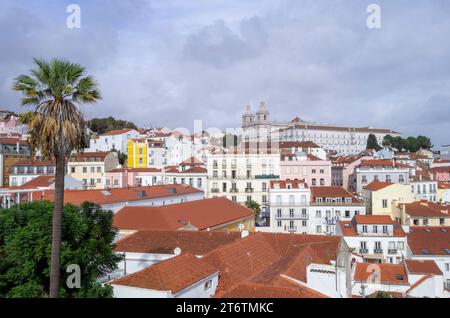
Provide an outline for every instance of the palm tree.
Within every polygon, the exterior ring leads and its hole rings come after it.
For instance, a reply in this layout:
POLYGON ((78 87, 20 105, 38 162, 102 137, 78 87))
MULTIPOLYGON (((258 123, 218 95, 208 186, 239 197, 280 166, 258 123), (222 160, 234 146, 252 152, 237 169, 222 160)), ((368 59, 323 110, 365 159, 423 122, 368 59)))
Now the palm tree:
POLYGON ((66 160, 74 150, 79 151, 86 145, 85 138, 86 125, 82 114, 77 106, 83 103, 94 103, 101 99, 97 84, 92 77, 84 75, 85 68, 65 60, 54 59, 49 62, 39 59, 34 59, 35 68, 31 70, 29 75, 21 75, 14 79, 13 89, 22 92, 24 96, 21 100, 22 106, 33 106, 34 110, 21 117, 23 121, 29 124, 29 143, 33 156, 38 150, 44 159, 50 160, 54 158, 56 162, 54 211, 52 225, 52 241, 49 294, 49 298, 57 298, 59 294, 60 280, 60 259, 61 231, 64 197, 64 178, 66 167, 66 160))

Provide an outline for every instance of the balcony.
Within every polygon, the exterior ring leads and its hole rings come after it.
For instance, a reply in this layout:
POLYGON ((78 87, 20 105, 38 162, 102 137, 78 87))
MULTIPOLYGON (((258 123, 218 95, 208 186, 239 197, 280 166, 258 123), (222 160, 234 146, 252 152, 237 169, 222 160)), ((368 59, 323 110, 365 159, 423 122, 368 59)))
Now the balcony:
POLYGON ((219 193, 220 191, 220 189, 216 188, 212 188, 211 191, 211 193, 219 193))
POLYGON ((324 219, 324 223, 327 225, 336 225, 339 220, 339 218, 335 217, 327 217, 324 219))
POLYGON ((397 254, 397 249, 388 249, 388 254, 397 254))
POLYGON ((254 191, 254 189, 252 188, 246 188, 245 191, 247 193, 253 193, 254 191))
POLYGON ((228 191, 230 191, 230 193, 237 193, 240 191, 236 188, 232 188, 228 191))
POLYGON ((374 254, 383 254, 383 249, 374 249, 374 254))
POLYGON ((278 214, 274 217, 278 220, 301 220, 308 219, 308 216, 303 214, 299 215, 301 214, 294 213, 293 215, 289 214, 289 215, 282 214, 280 215, 278 214))
POLYGON ((366 248, 364 249, 359 249, 359 253, 362 254, 367 254, 368 253, 368 249, 366 248))
POLYGON ((257 179, 278 179, 281 177, 278 175, 255 175, 254 178, 257 179))

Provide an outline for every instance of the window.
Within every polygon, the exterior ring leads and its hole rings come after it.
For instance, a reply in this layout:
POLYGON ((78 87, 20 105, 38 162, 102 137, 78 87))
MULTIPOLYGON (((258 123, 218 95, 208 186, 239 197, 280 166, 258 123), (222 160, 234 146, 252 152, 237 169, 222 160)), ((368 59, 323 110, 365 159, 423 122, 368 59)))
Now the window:
MULTIPOLYGON (((75 173, 75 167, 71 167, 71 173, 75 173)), ((84 172, 84 171, 83 170, 83 172, 84 172)))
POLYGON ((91 173, 95 173, 95 167, 91 167, 90 171, 91 173))
POLYGON ((404 183, 404 176, 402 175, 399 176, 399 181, 400 183, 404 183))
POLYGON ((388 200, 387 199, 383 199, 382 202, 382 208, 386 209, 387 207, 388 209, 388 200))
POLYGON ((97 180, 97 184, 101 183, 101 179, 98 178, 97 180))
POLYGON ((322 233, 322 228, 320 225, 316 227, 316 232, 318 233, 322 233))
POLYGON ((378 233, 378 226, 374 225, 373 228, 373 233, 378 233))
POLYGON ((119 180, 117 179, 114 180, 114 185, 117 186, 119 185, 119 180))
POLYGON ((233 202, 237 202, 237 197, 236 196, 232 196, 232 200, 233 202))
POLYGON ((374 251, 375 253, 379 252, 382 252, 381 246, 381 242, 377 241, 376 240, 375 245, 374 251))
POLYGON ((204 285, 204 289, 205 291, 211 288, 212 286, 212 280, 208 280, 204 285))
POLYGON ((428 219, 423 219, 423 225, 427 226, 428 224, 428 219))
POLYGON ((362 231, 363 233, 367 233, 367 225, 363 225, 362 227, 362 231))
POLYGON ((282 226, 282 221, 280 220, 277 221, 277 226, 281 228, 282 226))
POLYGON ((386 175, 386 182, 391 182, 391 176, 390 175, 386 175))
POLYGON ((202 179, 201 178, 197 178, 197 187, 200 188, 202 187, 202 179))
POLYGON ((365 241, 360 241, 360 252, 365 251, 367 251, 367 242, 365 241))
POLYGON ((294 216, 294 209, 289 209, 289 214, 290 218, 293 218, 294 216))
POLYGON ((316 186, 317 184, 317 182, 315 178, 313 178, 312 181, 312 186, 316 186))
POLYGON ((385 226, 384 224, 383 229, 383 234, 388 234, 388 226, 385 226))
POLYGON ((316 210, 316 218, 321 218, 321 211, 320 210, 316 210))
POLYGON ((345 213, 345 218, 350 218, 350 211, 346 210, 345 213))
POLYGON ((362 177, 362 183, 367 183, 367 177, 368 176, 364 175, 362 177))
POLYGON ((91 178, 93 179, 90 179, 90 184, 91 186, 95 186, 95 179, 91 178))
POLYGON ((83 167, 83 173, 87 173, 87 167, 83 167))
POLYGON ((302 226, 305 227, 307 226, 307 221, 306 220, 302 220, 302 226))
POLYGON ((450 271, 450 263, 446 263, 445 266, 445 271, 448 271, 446 272, 450 271))
POLYGON ((325 185, 325 182, 323 178, 321 178, 320 181, 320 185, 323 186, 325 185))
POLYGON ((320 174, 324 174, 324 169, 320 169, 320 174))
POLYGON ((141 166, 143 163, 143 159, 141 158, 140 157, 138 161, 141 166))
POLYGON ((101 173, 102 172, 102 168, 101 167, 97 167, 97 173, 101 173))

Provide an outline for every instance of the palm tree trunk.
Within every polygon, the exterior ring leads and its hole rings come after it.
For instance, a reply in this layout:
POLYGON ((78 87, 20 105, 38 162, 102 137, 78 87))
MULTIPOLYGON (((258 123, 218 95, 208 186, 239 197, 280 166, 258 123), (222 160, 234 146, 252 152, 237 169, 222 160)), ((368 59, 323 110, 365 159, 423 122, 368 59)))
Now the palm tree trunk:
POLYGON ((65 160, 64 156, 58 156, 56 159, 55 188, 55 194, 54 207, 52 231, 52 246, 51 257, 50 280, 50 287, 49 294, 50 298, 58 298, 60 283, 60 261, 61 239, 61 233, 62 221, 64 198, 64 188, 65 166, 65 160))

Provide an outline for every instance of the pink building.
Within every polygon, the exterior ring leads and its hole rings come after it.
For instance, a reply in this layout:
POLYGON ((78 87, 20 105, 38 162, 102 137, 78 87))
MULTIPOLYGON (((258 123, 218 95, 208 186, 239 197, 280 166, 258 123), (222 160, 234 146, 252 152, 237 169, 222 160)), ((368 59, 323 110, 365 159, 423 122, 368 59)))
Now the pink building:
POLYGON ((311 186, 331 186, 331 161, 322 160, 317 157, 310 154, 300 153, 295 154, 287 153, 281 153, 280 170, 280 180, 288 180, 303 179, 311 186))
POLYGON ((450 167, 448 166, 446 166, 441 167, 436 167, 431 169, 431 173, 434 177, 434 180, 442 182, 450 182, 450 167))
POLYGON ((161 169, 151 168, 122 168, 118 169, 115 169, 105 173, 105 188, 119 188, 131 186, 150 186, 159 185, 163 183, 163 174, 161 169))
POLYGON ((342 187, 347 190, 352 192, 356 191, 355 183, 356 184, 355 168, 360 165, 363 160, 368 160, 373 158, 369 156, 362 156, 358 155, 356 156, 344 156, 338 157, 332 161, 332 185, 342 187))

